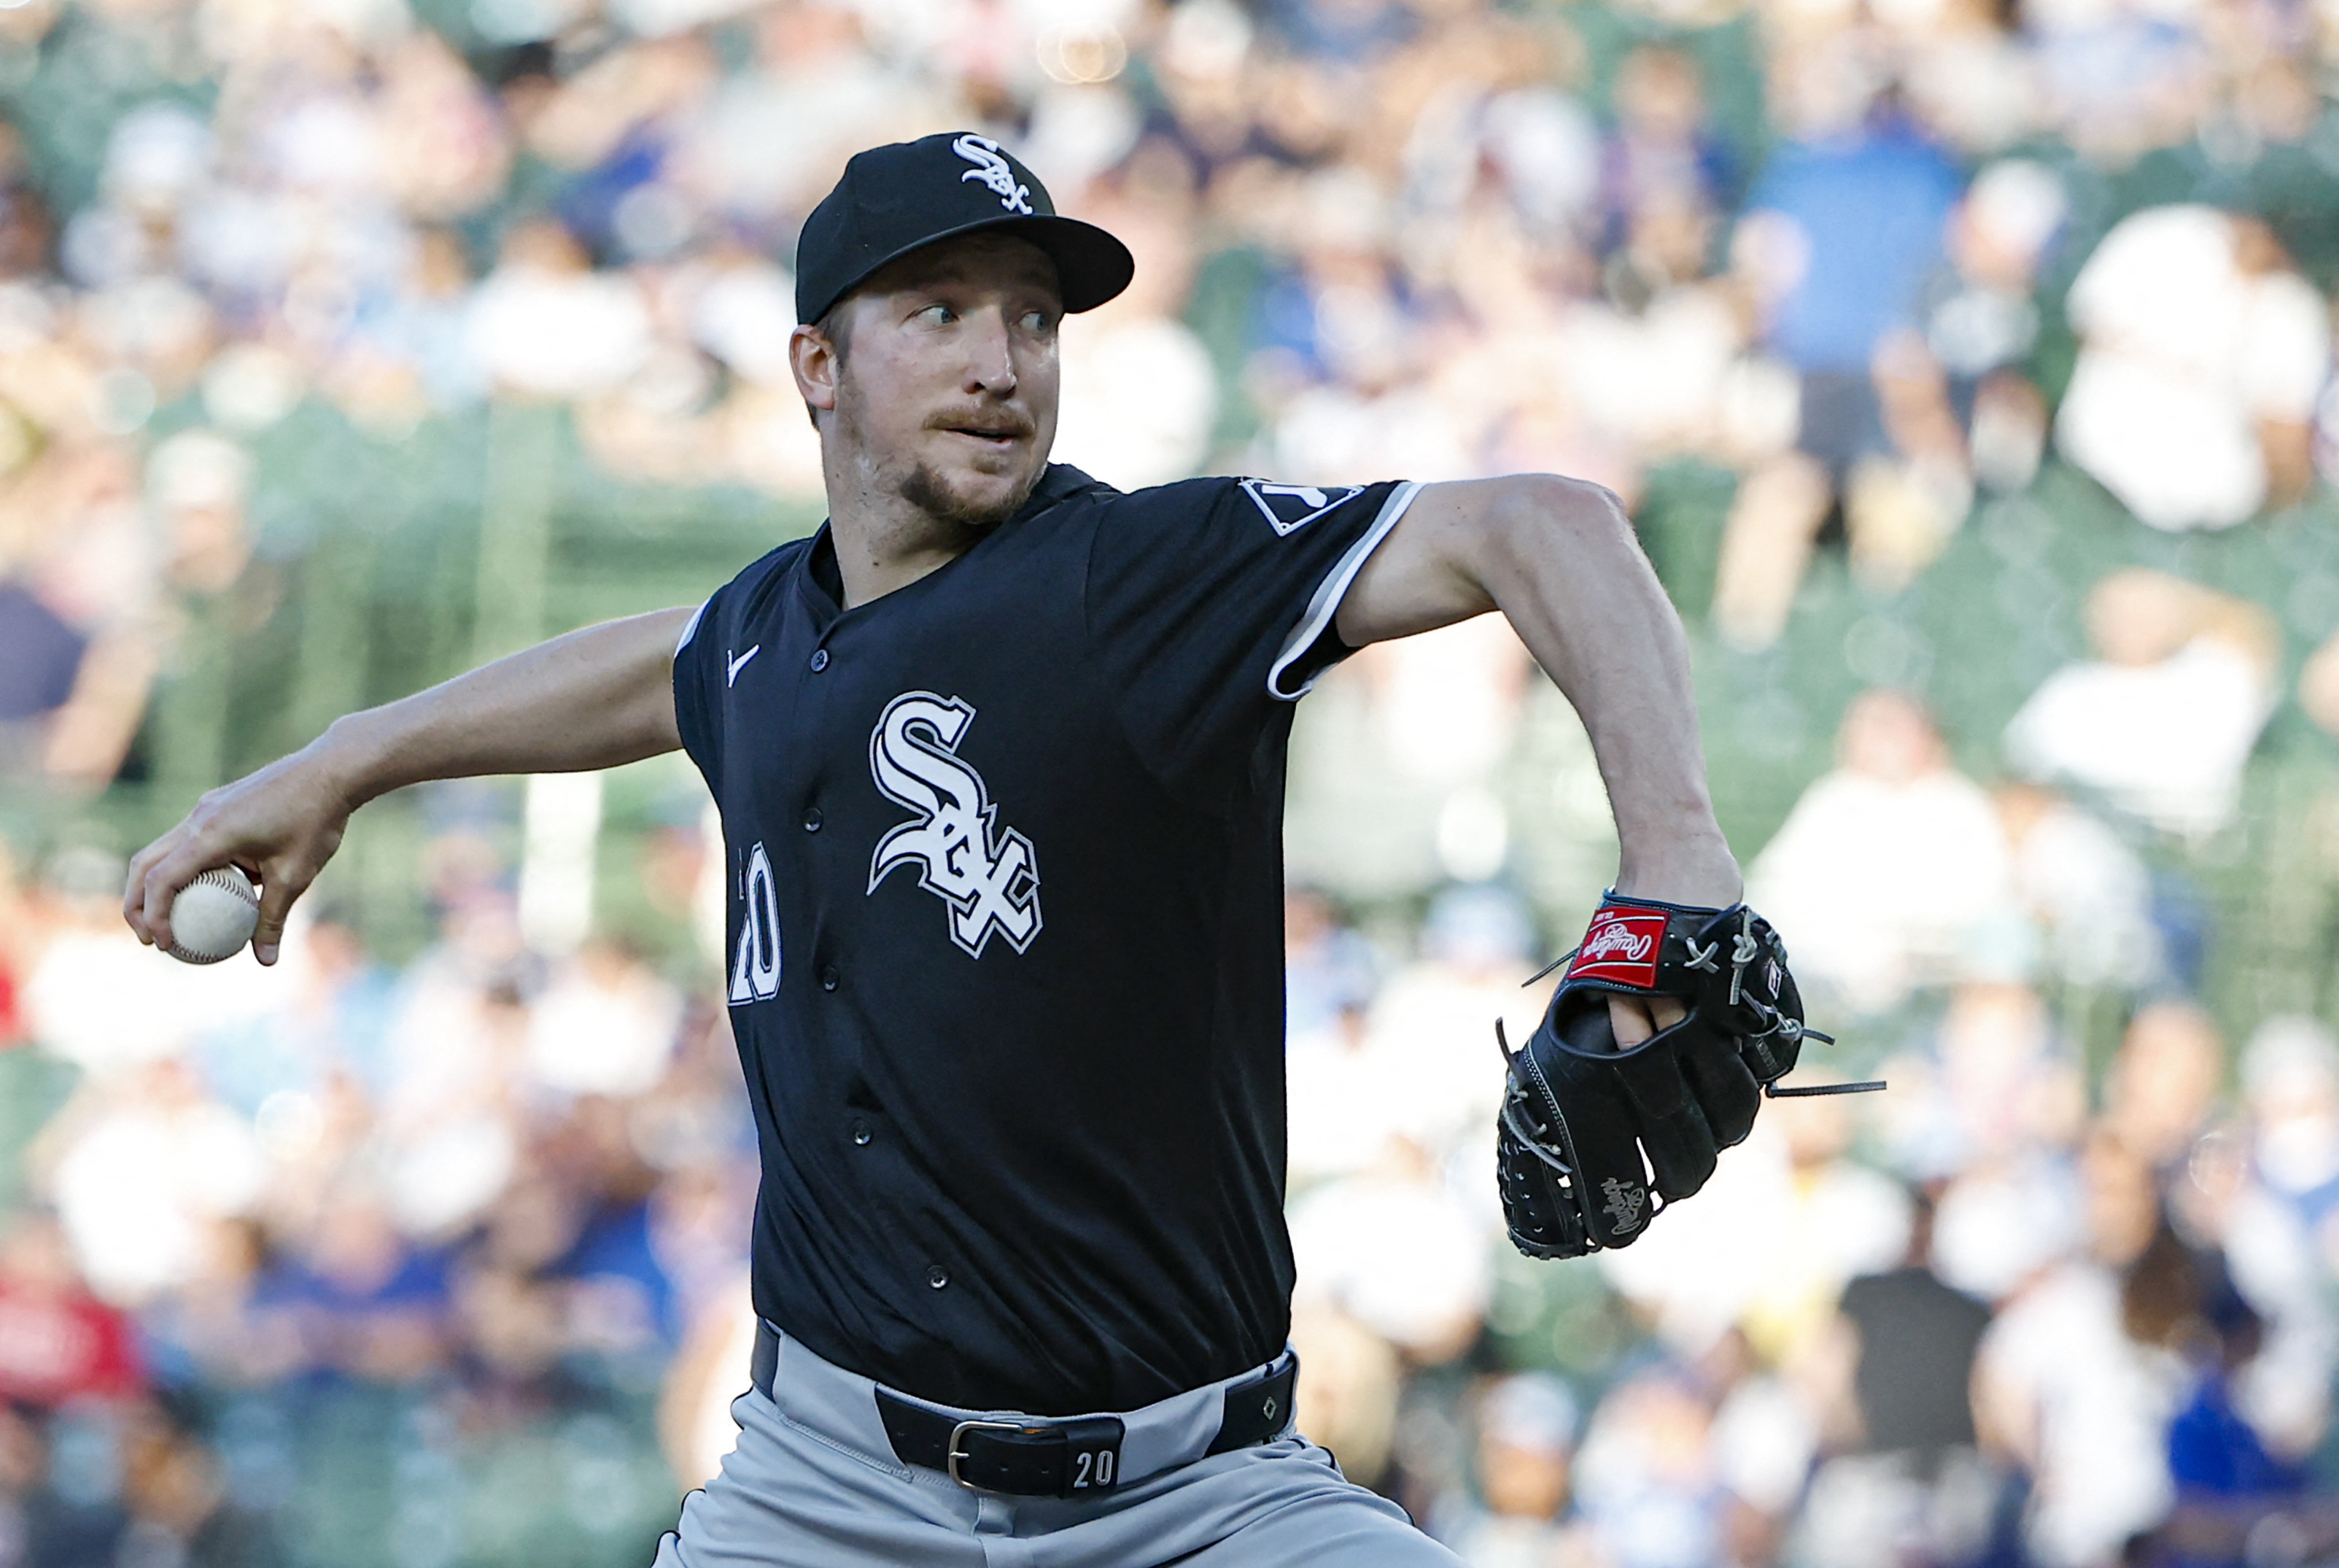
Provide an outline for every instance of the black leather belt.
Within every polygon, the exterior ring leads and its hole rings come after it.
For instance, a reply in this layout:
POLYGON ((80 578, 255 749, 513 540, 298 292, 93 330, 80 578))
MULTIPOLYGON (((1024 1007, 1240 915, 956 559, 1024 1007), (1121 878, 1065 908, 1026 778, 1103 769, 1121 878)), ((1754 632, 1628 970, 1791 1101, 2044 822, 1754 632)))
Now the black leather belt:
MULTIPOLYGON (((874 1395, 880 1418, 896 1455, 904 1463, 943 1472, 969 1489, 1025 1496, 1078 1496, 1110 1490, 1128 1480, 1120 1471, 1125 1422, 1118 1415, 1001 1418, 941 1411, 904 1399, 880 1386, 874 1395)), ((1220 1426, 1207 1447, 1172 1464, 1260 1444, 1279 1435, 1289 1424, 1297 1372, 1297 1358, 1288 1351, 1266 1370, 1226 1389, 1220 1426)), ((755 1389, 771 1398, 781 1343, 775 1330, 759 1321, 751 1373, 755 1389)))

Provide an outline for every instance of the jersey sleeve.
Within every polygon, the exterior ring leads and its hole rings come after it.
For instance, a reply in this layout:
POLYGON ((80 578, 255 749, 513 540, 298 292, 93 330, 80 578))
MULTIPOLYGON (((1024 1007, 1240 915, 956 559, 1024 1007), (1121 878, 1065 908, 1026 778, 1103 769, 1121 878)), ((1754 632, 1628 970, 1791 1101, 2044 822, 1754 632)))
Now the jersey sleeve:
POLYGON ((673 664, 673 690, 677 727, 686 753, 697 766, 711 790, 718 790, 721 767, 721 705, 718 699, 722 638, 716 628, 731 586, 725 587, 705 602, 686 625, 678 640, 673 664))
POLYGON ((1218 760, 1246 757, 1259 732, 1348 651, 1332 627, 1342 597, 1367 558, 1395 526, 1420 487, 1406 481, 1356 488, 1284 485, 1252 479, 1197 479, 1117 497, 1105 504, 1092 541, 1087 596, 1090 638, 1102 675, 1120 697, 1127 735, 1151 768, 1174 788, 1191 782, 1218 760))

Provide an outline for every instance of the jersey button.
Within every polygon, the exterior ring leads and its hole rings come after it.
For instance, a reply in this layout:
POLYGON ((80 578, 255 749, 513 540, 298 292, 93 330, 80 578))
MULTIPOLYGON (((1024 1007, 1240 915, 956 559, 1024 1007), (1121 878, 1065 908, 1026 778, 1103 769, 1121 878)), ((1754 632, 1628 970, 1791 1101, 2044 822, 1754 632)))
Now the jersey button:
POLYGON ((821 830, 823 823, 823 814, 817 807, 811 807, 806 809, 803 818, 803 829, 808 833, 815 833, 821 830))
POLYGON ((830 653, 824 648, 817 648, 811 656, 810 667, 813 672, 817 673, 824 671, 830 663, 830 653))
POLYGON ((852 1141, 856 1147, 865 1147, 871 1143, 873 1137, 872 1129, 866 1121, 856 1119, 851 1126, 850 1134, 852 1141))
POLYGON ((838 969, 834 964, 824 966, 820 972, 819 979, 822 989, 825 991, 834 991, 838 987, 840 977, 838 969))
POLYGON ((950 1281, 945 1270, 938 1265, 930 1267, 926 1274, 926 1281, 932 1289, 940 1290, 945 1287, 950 1281))

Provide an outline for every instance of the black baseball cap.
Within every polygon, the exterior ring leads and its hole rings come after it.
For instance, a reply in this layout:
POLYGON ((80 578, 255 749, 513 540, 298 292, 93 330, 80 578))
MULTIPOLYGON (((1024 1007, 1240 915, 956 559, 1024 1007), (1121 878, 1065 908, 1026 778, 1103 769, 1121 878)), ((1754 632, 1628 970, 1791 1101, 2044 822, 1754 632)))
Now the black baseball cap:
POLYGON ((1054 260, 1065 311, 1075 313, 1100 306, 1123 291, 1133 274, 1134 260, 1122 242, 1100 227, 1058 215, 1039 178, 992 139, 972 133, 942 133, 912 142, 882 145, 854 155, 838 182, 806 219, 797 243, 796 302, 800 322, 815 322, 848 292, 886 263, 939 240, 978 231, 999 230, 1028 240, 1054 260))

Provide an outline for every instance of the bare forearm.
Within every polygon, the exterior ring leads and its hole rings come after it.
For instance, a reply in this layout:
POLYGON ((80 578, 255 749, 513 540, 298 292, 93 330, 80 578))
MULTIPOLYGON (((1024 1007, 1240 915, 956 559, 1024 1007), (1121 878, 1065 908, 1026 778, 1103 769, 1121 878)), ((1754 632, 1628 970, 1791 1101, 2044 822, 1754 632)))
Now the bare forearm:
POLYGON ((1614 497, 1595 486, 1544 475, 1428 487, 1359 575, 1339 611, 1338 630, 1351 646, 1418 633, 1498 607, 1583 717, 1611 799, 1620 841, 1619 891, 1693 903, 1728 904, 1740 893, 1738 870, 1714 820, 1707 787, 1684 633, 1614 497))
POLYGON ((310 760, 331 777, 333 788, 351 808, 389 791, 426 780, 497 774, 580 771, 612 766, 676 749, 680 745, 671 696, 670 672, 674 646, 690 611, 676 608, 591 626, 508 656, 400 701, 339 719, 310 749, 310 760))
POLYGON ((262 962, 273 962, 288 910, 337 849, 350 812, 372 798, 410 783, 489 774, 577 771, 614 765, 675 749, 680 745, 671 695, 671 658, 688 611, 671 609, 590 627, 503 659, 400 701, 341 719, 303 750, 204 795, 183 822, 133 856, 124 889, 124 916, 142 941, 169 945, 169 908, 179 889, 203 870, 234 863, 253 874, 262 887, 260 923, 252 943, 262 962))
POLYGON ((1727 904, 1739 894, 1736 868, 1712 814, 1686 642, 1679 619, 1614 498, 1595 486, 1521 486, 1503 503, 1524 513, 1486 534, 1482 580, 1493 599, 1584 720, 1610 798, 1620 841, 1619 889, 1693 902, 1727 904))

